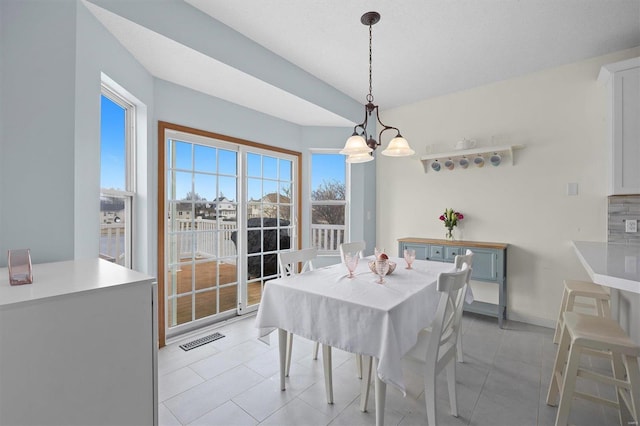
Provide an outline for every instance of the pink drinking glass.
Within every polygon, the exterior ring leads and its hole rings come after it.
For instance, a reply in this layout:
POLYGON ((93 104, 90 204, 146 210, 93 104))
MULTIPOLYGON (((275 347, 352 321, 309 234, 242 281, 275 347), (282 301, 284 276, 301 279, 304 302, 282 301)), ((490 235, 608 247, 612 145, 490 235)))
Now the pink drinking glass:
POLYGON ((356 270, 358 263, 359 257, 358 253, 345 253, 344 258, 345 264, 349 272, 348 278, 353 278, 355 275, 352 273, 356 270))
POLYGON ((377 275, 381 278, 377 281, 380 285, 384 283, 384 277, 387 273, 389 270, 389 260, 387 259, 379 259, 375 261, 375 267, 377 275))
POLYGON ((407 264, 406 270, 407 269, 412 269, 412 263, 414 262, 415 258, 415 249, 405 249, 404 252, 404 258, 407 264))

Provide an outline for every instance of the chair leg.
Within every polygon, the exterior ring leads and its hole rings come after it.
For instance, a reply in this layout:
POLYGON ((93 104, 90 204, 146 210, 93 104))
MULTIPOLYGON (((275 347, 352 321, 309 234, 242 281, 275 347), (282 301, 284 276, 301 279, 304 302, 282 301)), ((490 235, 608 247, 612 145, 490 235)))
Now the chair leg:
POLYGON ((572 401, 576 383, 578 369, 579 367, 581 355, 581 349, 573 344, 569 351, 569 357, 563 380, 562 390, 559 402, 555 426, 563 426, 567 425, 572 401))
POLYGON ((451 358, 446 367, 446 372, 448 384, 449 397, 451 412, 451 416, 458 417, 457 403, 456 382, 456 359, 451 358))
POLYGON ((462 330, 461 328, 462 322, 460 322, 460 326, 457 334, 456 353, 457 362, 463 363, 464 362, 463 357, 462 336, 462 330))
POLYGON ((355 356, 357 373, 357 377, 360 379, 362 379, 363 375, 362 356, 363 355, 357 354, 355 356))
POLYGON ((570 347, 570 337, 565 327, 563 328, 560 336, 560 340, 557 351, 548 392, 546 403, 551 406, 555 406, 560 389, 561 384, 559 381, 567 359, 570 347))
POLYGON ((316 341, 314 344, 314 354, 313 359, 316 360, 318 359, 319 345, 318 341, 317 343, 316 341))
POLYGON ((561 302, 560 309, 556 326, 555 333, 553 339, 553 343, 558 343, 560 339, 560 335, 562 331, 563 321, 563 314, 566 310, 568 294, 566 288, 563 293, 562 301, 561 302))
POLYGON ((323 350, 323 362, 325 381, 325 386, 327 401, 328 404, 333 404, 334 401, 333 396, 332 373, 332 363, 331 346, 323 344, 322 346, 323 350))
MULTIPOLYGON (((618 410, 619 421, 621 425, 627 425, 629 420, 629 415, 623 396, 625 388, 615 387, 616 396, 616 400, 619 405, 619 412, 618 410)), ((626 380, 626 371, 624 362, 620 353, 614 352, 613 351, 611 363, 614 377, 619 380, 626 380)))
POLYGON ((286 363, 285 376, 289 378, 289 376, 292 354, 293 334, 291 333, 287 333, 287 340, 286 359, 286 363))
POLYGON ((627 376, 630 383, 630 401, 633 407, 629 407, 636 424, 640 421, 638 410, 640 409, 640 370, 638 366, 638 358, 634 357, 625 357, 625 363, 627 372, 627 376))
POLYGON ((424 387, 425 385, 425 399, 427 415, 428 424, 431 426, 436 426, 436 400, 435 389, 436 381, 435 366, 425 369, 424 387))

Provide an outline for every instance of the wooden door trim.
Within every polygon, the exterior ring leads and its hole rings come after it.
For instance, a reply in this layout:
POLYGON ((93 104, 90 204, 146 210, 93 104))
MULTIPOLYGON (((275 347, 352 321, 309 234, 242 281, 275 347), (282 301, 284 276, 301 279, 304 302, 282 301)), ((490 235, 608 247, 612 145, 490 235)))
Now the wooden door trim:
POLYGON ((301 192, 302 170, 302 153, 282 148, 234 137, 185 126, 163 121, 158 121, 158 207, 157 224, 158 246, 157 258, 158 272, 157 276, 158 288, 158 329, 159 347, 164 347, 166 343, 165 292, 165 274, 166 270, 165 259, 165 229, 166 173, 166 130, 177 131, 247 146, 290 155, 297 157, 298 171, 294 185, 297 196, 297 240, 300 245, 302 235, 301 216, 302 201, 301 192))

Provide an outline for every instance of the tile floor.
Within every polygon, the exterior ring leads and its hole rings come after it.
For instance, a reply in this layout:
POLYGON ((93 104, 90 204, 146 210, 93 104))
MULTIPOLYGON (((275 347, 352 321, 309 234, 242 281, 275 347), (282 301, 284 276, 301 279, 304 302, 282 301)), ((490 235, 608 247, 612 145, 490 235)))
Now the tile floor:
MULTIPOLYGON (((170 344, 159 351, 159 421, 163 425, 375 425, 373 390, 370 397, 368 413, 359 412, 360 382, 355 373, 354 356, 338 349, 333 350, 334 405, 326 404, 322 360, 312 360, 312 342, 296 336, 294 342, 293 361, 285 392, 279 390, 277 333, 271 333, 271 346, 257 340, 254 315, 206 329, 170 344), (226 337, 187 352, 180 349, 178 345, 215 331, 223 333, 226 337)), ((494 319, 465 313, 463 323, 465 362, 457 366, 459 418, 452 417, 449 412, 445 373, 439 375, 437 389, 437 420, 440 425, 476 425, 507 426, 554 425, 556 408, 547 406, 545 401, 556 349, 552 342, 553 330, 510 321, 501 330, 494 319)), ((406 398, 392 386, 387 387, 385 425, 427 425, 421 371, 418 365, 406 363, 405 378, 408 392, 406 398)), ((569 423, 583 425, 606 425, 619 424, 615 410, 581 400, 574 400, 569 423)), ((577 386, 613 397, 612 390, 579 381, 577 386)), ((586 359, 598 368, 608 369, 607 363, 597 359, 586 359)))

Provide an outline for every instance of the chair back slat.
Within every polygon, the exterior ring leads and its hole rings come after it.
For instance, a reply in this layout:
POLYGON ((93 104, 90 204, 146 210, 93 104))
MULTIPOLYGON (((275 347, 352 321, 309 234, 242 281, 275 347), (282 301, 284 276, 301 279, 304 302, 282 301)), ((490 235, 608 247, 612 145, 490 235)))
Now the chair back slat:
POLYGON ((440 349, 447 344, 455 345, 459 328, 459 318, 457 314, 459 306, 464 301, 464 296, 462 293, 466 288, 471 270, 465 262, 460 271, 439 274, 437 285, 437 289, 441 293, 436 315, 431 327, 431 332, 427 349, 427 358, 432 357, 439 358, 440 349))
POLYGON ((339 245, 341 262, 345 264, 345 257, 344 257, 346 253, 359 253, 359 257, 362 259, 364 256, 364 251, 366 247, 366 241, 358 241, 356 242, 343 243, 339 245))
POLYGON ((281 278, 282 277, 314 270, 312 260, 317 257, 317 248, 309 248, 294 251, 280 252, 278 255, 278 260, 281 278), (298 267, 301 262, 302 266, 298 267))

